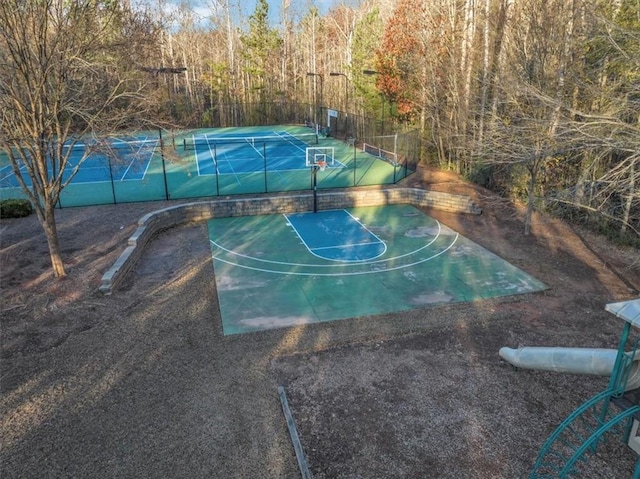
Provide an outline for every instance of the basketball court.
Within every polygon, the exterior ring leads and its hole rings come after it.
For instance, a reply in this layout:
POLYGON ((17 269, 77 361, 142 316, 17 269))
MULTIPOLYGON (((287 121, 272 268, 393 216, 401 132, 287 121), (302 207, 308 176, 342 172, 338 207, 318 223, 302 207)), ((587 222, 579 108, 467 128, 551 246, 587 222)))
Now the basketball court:
POLYGON ((303 213, 212 219, 208 225, 224 333, 230 335, 282 327, 397 312, 442 304, 472 301, 544 290, 546 285, 410 205, 389 205, 303 213))

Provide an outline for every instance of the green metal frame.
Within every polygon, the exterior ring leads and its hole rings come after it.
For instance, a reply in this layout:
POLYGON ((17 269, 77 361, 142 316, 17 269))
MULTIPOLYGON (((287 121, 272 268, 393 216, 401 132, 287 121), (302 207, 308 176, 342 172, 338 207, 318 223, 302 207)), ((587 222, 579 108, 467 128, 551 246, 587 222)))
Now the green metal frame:
MULTIPOLYGON (((630 432, 633 416, 640 413, 640 404, 614 414, 611 408, 612 399, 620 397, 625 393, 635 356, 639 349, 640 335, 632 341, 631 351, 625 351, 632 332, 632 324, 626 321, 618 344, 618 352, 607 390, 596 395, 580 406, 563 421, 542 446, 530 475, 530 479, 578 477, 576 467, 579 462, 587 461, 589 453, 594 453, 599 443, 608 432, 622 436, 623 442, 627 440, 630 432)), ((632 479, 640 479, 640 456, 639 456, 632 479)))
MULTIPOLYGON (((603 435, 622 423, 626 421, 627 423, 635 413, 640 413, 640 406, 636 406, 626 410, 615 416, 610 420, 604 424, 589 437, 569 460, 560 472, 560 478, 568 477, 568 474, 571 473, 576 462, 583 459, 583 455, 594 448, 601 439, 603 435)), ((627 432, 630 428, 626 428, 627 432)))

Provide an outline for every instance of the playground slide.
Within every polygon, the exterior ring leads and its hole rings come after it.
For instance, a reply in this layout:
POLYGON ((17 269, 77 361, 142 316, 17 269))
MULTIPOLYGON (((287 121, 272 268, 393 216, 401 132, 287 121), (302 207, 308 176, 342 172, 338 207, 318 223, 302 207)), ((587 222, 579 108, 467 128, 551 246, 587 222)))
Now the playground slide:
MULTIPOLYGON (((499 350, 499 355, 505 360, 514 366, 519 368, 552 371, 566 373, 583 374, 605 376, 610 376, 613 370, 618 350, 610 349, 553 347, 521 347, 517 349, 504 347, 499 350)), ((627 392, 640 387, 640 352, 635 355, 626 387, 627 392)))

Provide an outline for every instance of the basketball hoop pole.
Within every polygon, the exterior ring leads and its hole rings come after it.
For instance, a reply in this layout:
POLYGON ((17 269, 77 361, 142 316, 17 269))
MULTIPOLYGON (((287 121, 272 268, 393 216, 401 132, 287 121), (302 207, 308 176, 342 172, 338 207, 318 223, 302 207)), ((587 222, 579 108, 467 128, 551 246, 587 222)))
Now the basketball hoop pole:
POLYGON ((317 211, 317 172, 320 166, 316 165, 312 165, 312 178, 313 200, 313 212, 316 213, 317 211))
POLYGON ((313 213, 317 212, 317 175, 318 171, 325 171, 328 165, 333 165, 334 159, 334 147, 307 147, 305 151, 305 162, 306 166, 311 168, 311 184, 313 192, 313 213))

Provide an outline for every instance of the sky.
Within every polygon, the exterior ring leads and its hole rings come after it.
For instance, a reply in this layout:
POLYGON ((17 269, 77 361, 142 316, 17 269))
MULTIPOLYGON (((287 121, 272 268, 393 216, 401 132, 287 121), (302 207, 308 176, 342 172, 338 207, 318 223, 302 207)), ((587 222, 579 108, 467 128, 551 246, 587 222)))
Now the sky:
MULTIPOLYGON (((343 3, 347 5, 357 3, 359 3, 355 0, 286 0, 290 5, 290 11, 292 14, 297 13, 304 13, 312 6, 316 6, 322 16, 332 7, 343 3)), ((216 0, 185 0, 197 16, 206 24, 206 19, 211 15, 214 10, 214 5, 220 2, 216 0)), ((236 5, 240 4, 240 14, 241 18, 239 23, 245 22, 254 11, 258 0, 228 0, 231 5, 236 5)), ((272 25, 278 25, 280 18, 280 13, 283 0, 268 0, 269 8, 269 17, 272 25)), ((180 0, 167 0, 168 9, 175 9, 180 4, 180 0)), ((235 7, 232 7, 233 11, 237 11, 235 7)))
MULTIPOLYGON (((341 3, 340 0, 289 0, 290 9, 302 9, 306 12, 312 4, 319 8, 321 14, 325 13, 333 6, 341 3)), ((275 23, 277 23, 280 15, 280 11, 283 1, 281 0, 268 0, 270 16, 270 20, 275 23)), ((257 0, 240 0, 247 16, 253 13, 257 0)))

